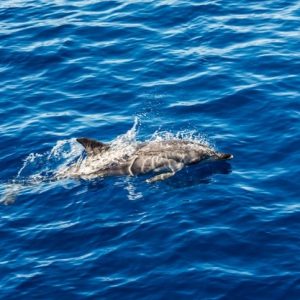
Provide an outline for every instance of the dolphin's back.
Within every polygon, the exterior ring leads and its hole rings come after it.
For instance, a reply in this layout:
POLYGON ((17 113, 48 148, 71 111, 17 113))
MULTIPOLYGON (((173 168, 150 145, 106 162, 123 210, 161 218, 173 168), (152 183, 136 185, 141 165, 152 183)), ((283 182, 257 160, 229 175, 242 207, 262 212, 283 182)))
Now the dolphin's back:
POLYGON ((198 143, 190 141, 180 140, 169 140, 167 141, 154 141, 144 145, 135 153, 139 156, 157 156, 162 157, 166 159, 171 159, 182 162, 187 163, 193 163, 196 158, 199 160, 203 159, 208 153, 213 151, 205 145, 198 143))

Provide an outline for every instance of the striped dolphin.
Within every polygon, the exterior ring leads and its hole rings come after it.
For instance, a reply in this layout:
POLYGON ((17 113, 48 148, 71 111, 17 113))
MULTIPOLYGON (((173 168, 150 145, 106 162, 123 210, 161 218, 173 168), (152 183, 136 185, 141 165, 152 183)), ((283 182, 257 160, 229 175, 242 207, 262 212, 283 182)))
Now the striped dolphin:
POLYGON ((153 172, 160 173, 146 180, 149 183, 166 179, 172 176, 186 166, 202 162, 208 160, 226 160, 234 158, 232 154, 218 152, 206 145, 198 142, 178 139, 158 141, 153 141, 142 143, 138 143, 130 154, 126 154, 119 156, 114 156, 114 149, 110 144, 87 138, 77 138, 76 140, 83 146, 86 152, 87 156, 83 161, 74 164, 62 170, 56 174, 56 179, 77 177, 82 178, 90 178, 119 175, 129 175, 131 176, 153 172))

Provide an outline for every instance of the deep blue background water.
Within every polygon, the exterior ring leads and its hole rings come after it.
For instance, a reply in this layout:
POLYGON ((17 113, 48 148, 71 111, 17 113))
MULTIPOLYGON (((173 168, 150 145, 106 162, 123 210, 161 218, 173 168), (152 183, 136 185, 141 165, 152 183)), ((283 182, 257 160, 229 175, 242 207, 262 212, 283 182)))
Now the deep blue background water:
MULTIPOLYGON (((300 78, 300 1, 91 1, 19 1, 8 0, 0 2, 0 178, 0 193, 4 194, 8 184, 25 165, 22 176, 28 176, 52 167, 52 162, 46 159, 57 143, 70 144, 73 138, 83 135, 109 142, 129 130, 136 116, 141 122, 137 139, 146 141, 155 133, 193 133, 204 137, 219 149, 235 154, 230 164, 206 164, 184 169, 173 178, 150 185, 145 183, 145 177, 119 177, 96 181, 78 181, 46 182, 27 187, 18 194, 15 204, 0 207, 0 299, 172 299, 300 299, 300 205, 299 201, 300 155, 300 78), (29 160, 41 154, 41 158, 29 160)), ((64 161, 66 151, 61 147, 56 158, 64 161)))

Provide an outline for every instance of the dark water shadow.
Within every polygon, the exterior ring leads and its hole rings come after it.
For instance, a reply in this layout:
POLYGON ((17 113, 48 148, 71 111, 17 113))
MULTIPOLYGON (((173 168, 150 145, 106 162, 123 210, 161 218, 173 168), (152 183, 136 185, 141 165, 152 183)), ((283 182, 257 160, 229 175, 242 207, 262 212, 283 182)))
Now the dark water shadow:
POLYGON ((87 189, 91 191, 100 190, 107 188, 109 185, 108 178, 104 178, 100 177, 101 178, 97 178, 89 180, 77 179, 79 180, 81 185, 86 187, 87 189))
POLYGON ((232 172, 232 168, 230 163, 225 161, 221 161, 217 162, 209 162, 193 166, 186 167, 185 169, 178 173, 173 177, 166 181, 167 185, 173 188, 177 188, 188 187, 197 185, 202 184, 208 184, 211 182, 214 175, 227 175, 232 172))

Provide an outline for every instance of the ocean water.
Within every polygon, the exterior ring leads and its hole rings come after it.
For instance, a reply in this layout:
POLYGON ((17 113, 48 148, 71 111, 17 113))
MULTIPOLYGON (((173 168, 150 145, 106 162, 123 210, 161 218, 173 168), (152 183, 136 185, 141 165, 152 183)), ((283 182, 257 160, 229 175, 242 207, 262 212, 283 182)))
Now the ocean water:
POLYGON ((0 299, 246 299, 300 299, 300 133, 300 0, 256 1, 181 1, 177 0, 119 1, 7 0, 0 3, 0 198, 10 193, 15 202, 8 205, 0 204, 0 299), (50 180, 56 169, 72 162, 82 155, 82 148, 75 139, 83 136, 90 137, 104 142, 121 141, 120 146, 153 139, 186 138, 204 141, 220 151, 232 153, 235 159, 222 163, 205 163, 185 168, 169 179, 151 184, 145 182, 146 176, 100 178, 96 180, 50 180))

